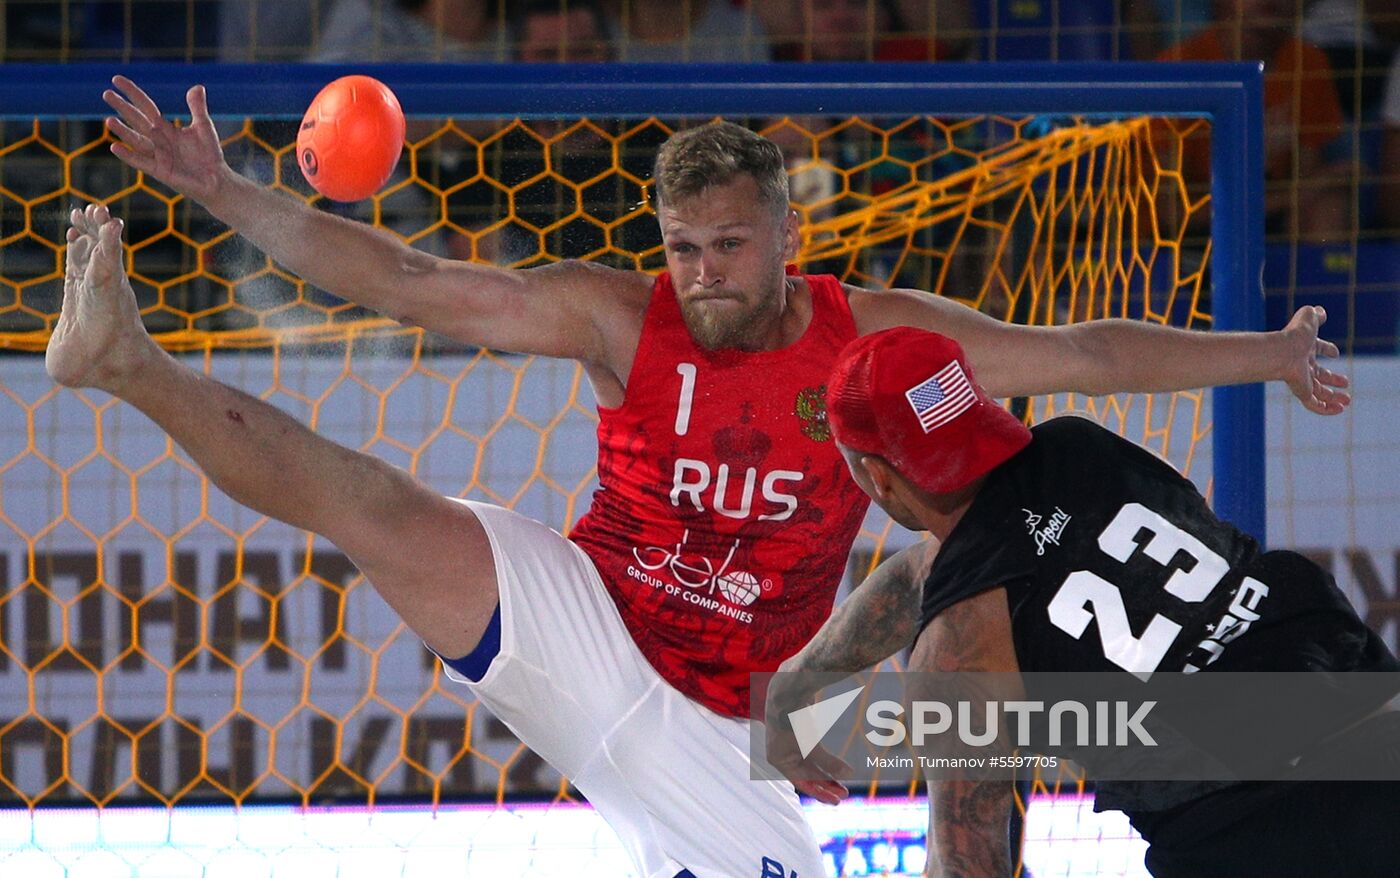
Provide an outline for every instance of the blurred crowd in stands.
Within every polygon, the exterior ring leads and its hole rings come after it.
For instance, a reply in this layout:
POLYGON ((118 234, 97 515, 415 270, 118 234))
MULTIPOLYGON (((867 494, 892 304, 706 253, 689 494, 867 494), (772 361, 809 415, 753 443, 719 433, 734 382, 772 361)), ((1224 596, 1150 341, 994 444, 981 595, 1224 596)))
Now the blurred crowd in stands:
POLYGON ((1266 67, 1268 215, 1270 232, 1314 240, 1400 229, 1400 3, 1377 0, 192 0, 34 0, 1 4, 5 18, 0 58, 7 62, 48 60, 397 61, 691 61, 695 62, 1029 60, 1264 60, 1266 67))
MULTIPOLYGON (((1400 238, 1400 3, 1395 0, 33 0, 1 3, 0 62, 110 60, 380 62, 403 61, 637 62, 888 61, 1153 61, 1262 60, 1266 71, 1266 228, 1270 241, 1330 245, 1400 238)), ((1189 185, 1206 190, 1206 139, 1195 135, 1186 139, 1180 162, 1189 185)), ((585 132, 566 154, 581 167, 571 179, 585 179, 593 169, 585 132)), ((517 257, 506 240, 489 256, 508 261, 517 257)), ((555 198, 541 196, 537 207, 547 215, 555 198)), ((489 217, 491 204, 472 202, 489 217)), ((475 253, 495 246, 482 239, 475 253)), ((565 248, 587 252, 588 242, 565 248)), ((799 138, 785 147, 805 149, 799 138)))

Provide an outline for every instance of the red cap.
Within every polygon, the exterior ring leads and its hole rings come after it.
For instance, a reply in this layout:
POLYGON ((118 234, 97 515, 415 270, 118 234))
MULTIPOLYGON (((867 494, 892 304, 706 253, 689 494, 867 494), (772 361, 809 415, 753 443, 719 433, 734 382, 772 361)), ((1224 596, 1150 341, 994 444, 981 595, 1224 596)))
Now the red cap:
POLYGON ((828 419, 836 441, 850 449, 883 457, 911 482, 931 493, 948 493, 964 487, 1013 456, 1031 442, 1028 428, 993 400, 977 384, 960 345, 948 337, 904 325, 855 339, 841 352, 828 384, 828 419))

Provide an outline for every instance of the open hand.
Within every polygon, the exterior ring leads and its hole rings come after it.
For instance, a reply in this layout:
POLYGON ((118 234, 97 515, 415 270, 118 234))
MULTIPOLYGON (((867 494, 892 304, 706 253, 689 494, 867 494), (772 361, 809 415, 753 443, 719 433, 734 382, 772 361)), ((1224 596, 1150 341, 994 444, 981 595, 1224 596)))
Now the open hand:
POLYGON ((1321 306, 1305 306, 1298 309, 1282 332, 1289 342, 1289 358, 1283 378, 1293 393, 1310 412, 1328 415, 1344 412, 1352 399, 1346 391, 1350 381, 1345 375, 1329 370, 1318 363, 1318 357, 1337 357, 1339 353, 1335 344, 1319 338, 1319 330, 1328 317, 1321 306))
POLYGON ((803 686, 804 675, 793 673, 774 674, 769 682, 764 705, 767 762, 791 781, 798 791, 826 804, 838 804, 850 794, 843 781, 853 775, 851 766, 819 743, 804 757, 789 719, 790 713, 810 704, 817 693, 808 691, 803 686))
POLYGON ((115 89, 104 90, 103 99, 120 116, 106 118, 106 126, 119 140, 111 146, 112 152, 125 163, 183 194, 202 202, 216 192, 223 178, 230 170, 224 159, 218 135, 208 111, 206 91, 202 85, 192 86, 185 95, 192 119, 188 126, 178 127, 163 117, 159 108, 144 90, 123 75, 112 79, 115 89))
POLYGON ((853 774, 851 767, 842 759, 818 744, 806 758, 802 758, 796 748, 794 738, 790 750, 780 745, 776 754, 771 736, 768 756, 770 763, 792 782, 797 791, 825 804, 836 805, 849 796, 849 790, 844 781, 853 774))

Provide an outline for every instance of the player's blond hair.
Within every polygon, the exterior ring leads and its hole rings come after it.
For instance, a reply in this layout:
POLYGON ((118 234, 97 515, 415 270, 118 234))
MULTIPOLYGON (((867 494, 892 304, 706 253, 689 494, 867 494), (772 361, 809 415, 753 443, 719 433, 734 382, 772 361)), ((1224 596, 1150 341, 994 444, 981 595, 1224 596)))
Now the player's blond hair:
POLYGON ((789 208, 789 182, 782 153, 774 143, 743 127, 729 122, 716 122, 681 131, 669 138, 658 151, 654 168, 653 192, 657 205, 670 204, 699 195, 711 187, 727 184, 740 175, 749 174, 758 185, 761 200, 781 215, 789 208))

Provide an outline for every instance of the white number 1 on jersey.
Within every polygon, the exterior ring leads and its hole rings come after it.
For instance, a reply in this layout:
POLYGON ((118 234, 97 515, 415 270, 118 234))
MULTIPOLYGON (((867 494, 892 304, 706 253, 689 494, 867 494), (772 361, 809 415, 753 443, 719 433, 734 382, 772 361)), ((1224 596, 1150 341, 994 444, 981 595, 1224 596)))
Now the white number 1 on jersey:
POLYGON ((685 436, 688 430, 697 373, 697 368, 693 363, 683 362, 676 365, 676 371, 681 377, 681 386, 674 431, 677 436, 685 436))

